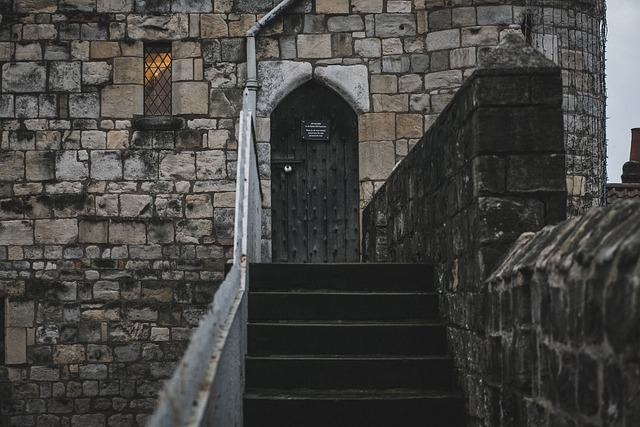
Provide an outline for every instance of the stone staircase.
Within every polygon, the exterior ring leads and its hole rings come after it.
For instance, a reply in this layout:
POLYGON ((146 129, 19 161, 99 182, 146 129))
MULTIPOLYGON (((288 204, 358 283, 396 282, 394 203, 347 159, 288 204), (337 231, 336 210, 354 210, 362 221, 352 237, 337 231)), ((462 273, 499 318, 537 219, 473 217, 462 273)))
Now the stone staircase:
POLYGON ((401 264, 253 264, 250 268, 248 351, 246 362, 246 390, 244 398, 244 427, 299 427, 378 426, 399 427, 426 426, 453 427, 465 425, 466 416, 462 395, 456 390, 452 360, 447 356, 446 331, 438 316, 438 298, 433 285, 434 272, 430 266, 401 264))

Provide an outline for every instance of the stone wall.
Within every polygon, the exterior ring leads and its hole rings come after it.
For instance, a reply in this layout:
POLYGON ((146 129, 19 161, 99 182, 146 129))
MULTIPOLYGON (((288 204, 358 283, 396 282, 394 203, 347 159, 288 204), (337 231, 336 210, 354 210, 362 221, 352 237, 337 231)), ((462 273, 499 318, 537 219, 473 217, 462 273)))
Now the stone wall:
MULTIPOLYGON (((4 298, 5 363, 0 376, 3 421, 9 425, 51 424, 62 425, 143 424, 154 403, 157 389, 179 358, 193 328, 222 278, 224 265, 231 256, 238 117, 246 70, 245 33, 277 0, 14 0, 0 0, 0 291, 4 298), (173 58, 172 119, 143 119, 143 44, 158 41, 171 44, 173 58)), ((499 42, 499 30, 523 21, 528 5, 523 1, 459 1, 451 9, 440 0, 300 0, 258 35, 259 81, 257 133, 266 206, 263 233, 266 260, 270 257, 269 114, 281 99, 306 80, 314 79, 338 91, 352 106, 359 116, 361 208, 432 124, 488 48, 499 42)), ((571 36, 598 28, 598 13, 593 21, 576 20, 568 26, 585 26, 571 36)), ((571 4, 578 16, 591 17, 587 1, 571 4)))
POLYGON ((566 218, 565 156, 563 143, 562 82, 559 68, 524 43, 517 33, 508 31, 502 44, 484 59, 484 63, 459 90, 451 103, 373 198, 364 214, 365 256, 368 261, 433 263, 436 268, 441 296, 441 311, 448 323, 448 333, 451 350, 460 373, 460 383, 467 397, 468 412, 477 425, 499 425, 489 422, 486 401, 493 392, 482 374, 487 361, 488 344, 485 336, 487 291, 484 282, 512 243, 522 232, 540 230, 544 225, 560 222, 566 218))
POLYGON ((640 201, 624 201, 607 208, 593 209, 583 216, 533 234, 524 234, 512 248, 509 254, 484 285, 488 293, 485 330, 487 365, 479 359, 467 361, 462 369, 468 373, 480 376, 491 392, 478 403, 490 425, 543 425, 634 426, 640 418, 640 404, 637 398, 640 387, 638 355, 640 350, 640 293, 640 201))

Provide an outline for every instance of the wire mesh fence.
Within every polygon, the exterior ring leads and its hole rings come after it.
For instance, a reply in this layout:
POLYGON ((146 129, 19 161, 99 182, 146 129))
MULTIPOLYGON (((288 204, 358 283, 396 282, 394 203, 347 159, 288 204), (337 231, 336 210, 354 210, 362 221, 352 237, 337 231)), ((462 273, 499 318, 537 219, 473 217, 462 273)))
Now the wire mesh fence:
POLYGON ((606 31, 605 0, 527 0, 522 24, 527 38, 532 45, 562 67, 564 94, 564 116, 567 177, 569 215, 578 215, 590 207, 604 205, 606 198, 606 122, 605 49, 606 31))

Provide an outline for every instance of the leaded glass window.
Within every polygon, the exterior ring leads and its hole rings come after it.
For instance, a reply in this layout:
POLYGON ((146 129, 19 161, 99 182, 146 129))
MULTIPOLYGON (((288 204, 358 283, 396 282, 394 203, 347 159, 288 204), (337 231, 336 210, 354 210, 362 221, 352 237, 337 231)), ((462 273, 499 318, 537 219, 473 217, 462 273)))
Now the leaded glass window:
POLYGON ((171 63, 172 59, 171 46, 167 44, 150 44, 145 46, 144 59, 144 110, 145 115, 171 115, 172 95, 172 70, 171 63))

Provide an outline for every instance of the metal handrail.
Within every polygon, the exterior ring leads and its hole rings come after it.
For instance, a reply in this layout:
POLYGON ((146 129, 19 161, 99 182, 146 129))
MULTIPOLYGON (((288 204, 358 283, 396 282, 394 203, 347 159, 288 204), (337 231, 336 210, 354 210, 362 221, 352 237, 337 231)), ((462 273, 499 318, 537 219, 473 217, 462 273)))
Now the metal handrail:
MULTIPOLYGON (((184 426, 195 427, 206 425, 225 427, 231 425, 242 425, 242 395, 244 391, 244 356, 246 352, 246 337, 248 273, 248 262, 260 262, 261 240, 261 215, 262 197, 252 112, 243 108, 240 114, 240 124, 236 189, 236 211, 234 233, 234 263, 231 270, 215 294, 214 300, 200 322, 183 357, 171 379, 166 382, 160 396, 158 407, 150 420, 149 425, 156 427, 184 426)), ((244 105, 249 97, 245 90, 244 105)))

